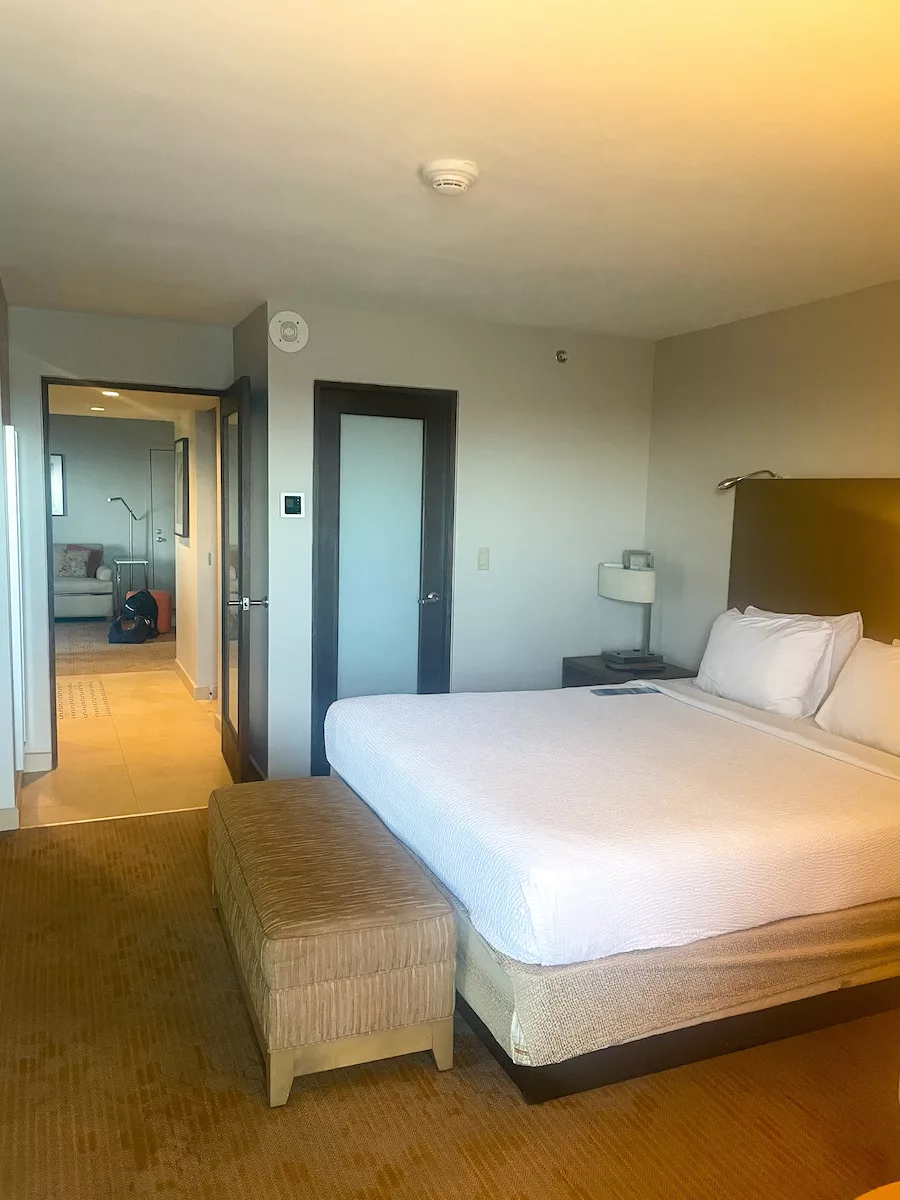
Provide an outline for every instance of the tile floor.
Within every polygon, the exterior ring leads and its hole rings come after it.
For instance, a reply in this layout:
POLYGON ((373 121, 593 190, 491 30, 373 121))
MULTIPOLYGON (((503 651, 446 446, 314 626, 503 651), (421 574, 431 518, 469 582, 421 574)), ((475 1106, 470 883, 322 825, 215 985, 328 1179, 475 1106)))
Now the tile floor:
POLYGON ((206 806, 211 789, 231 782, 220 749, 220 735, 215 722, 216 702, 195 702, 173 670, 158 670, 142 673, 110 674, 80 678, 68 676, 62 683, 75 685, 74 696, 89 692, 95 702, 82 706, 81 715, 71 716, 72 705, 64 706, 58 725, 59 765, 55 772, 26 776, 20 795, 20 823, 24 827, 151 813, 206 806), (108 716, 102 702, 105 693, 108 716))

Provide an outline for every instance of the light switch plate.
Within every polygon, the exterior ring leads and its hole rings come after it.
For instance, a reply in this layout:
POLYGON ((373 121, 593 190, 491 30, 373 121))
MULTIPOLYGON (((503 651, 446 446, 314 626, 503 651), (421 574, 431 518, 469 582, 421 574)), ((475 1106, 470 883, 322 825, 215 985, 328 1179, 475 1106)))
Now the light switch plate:
POLYGON ((485 571, 490 569, 490 551, 488 547, 483 547, 478 549, 477 562, 477 569, 480 571, 485 571))

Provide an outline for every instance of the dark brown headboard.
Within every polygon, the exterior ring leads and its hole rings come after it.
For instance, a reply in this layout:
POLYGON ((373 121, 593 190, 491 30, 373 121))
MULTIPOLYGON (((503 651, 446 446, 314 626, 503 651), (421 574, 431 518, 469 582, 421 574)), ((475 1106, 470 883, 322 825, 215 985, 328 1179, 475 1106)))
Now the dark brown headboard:
POLYGON ((779 612, 831 615, 858 610, 862 612, 865 636, 888 642, 900 635, 900 479, 815 479, 745 480, 736 486, 728 605, 743 609, 748 603, 779 612))

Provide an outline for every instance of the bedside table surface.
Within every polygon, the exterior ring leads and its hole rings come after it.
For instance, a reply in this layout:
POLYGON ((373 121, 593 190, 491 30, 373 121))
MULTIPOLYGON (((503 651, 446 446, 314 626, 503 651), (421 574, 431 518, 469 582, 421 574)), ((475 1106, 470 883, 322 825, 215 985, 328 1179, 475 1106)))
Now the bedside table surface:
POLYGON ((696 677, 696 670, 686 668, 667 663, 660 663, 651 671, 644 671, 633 668, 617 669, 610 666, 599 654, 590 656, 570 657, 563 659, 563 686, 584 686, 634 682, 641 680, 664 680, 687 679, 696 677))
POLYGON ((664 662, 657 665, 652 672, 634 669, 630 667, 620 670, 610 666, 600 655, 564 658, 564 664, 589 672, 599 672, 627 676, 631 671, 636 676, 649 677, 653 675, 658 678, 674 679, 683 678, 692 678, 696 676, 696 670, 689 669, 664 662))

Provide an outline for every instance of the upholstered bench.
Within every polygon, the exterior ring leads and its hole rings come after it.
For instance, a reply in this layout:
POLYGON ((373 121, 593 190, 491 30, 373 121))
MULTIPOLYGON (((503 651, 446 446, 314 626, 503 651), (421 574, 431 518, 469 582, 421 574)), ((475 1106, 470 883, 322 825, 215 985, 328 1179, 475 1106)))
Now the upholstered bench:
POLYGON ((359 798, 336 777, 239 785, 213 792, 209 804, 209 846, 214 898, 266 1064, 270 1106, 286 1104, 294 1076, 429 1049, 441 1071, 452 1067, 456 928, 451 908, 418 863, 359 798))

